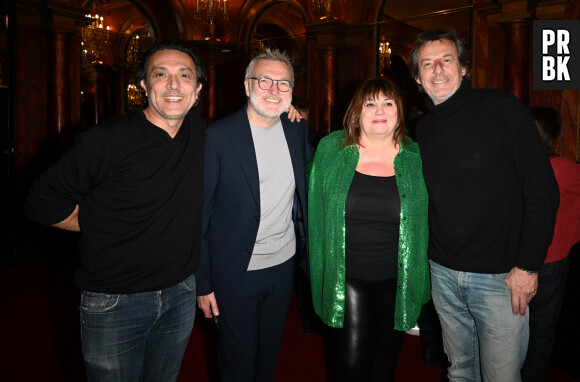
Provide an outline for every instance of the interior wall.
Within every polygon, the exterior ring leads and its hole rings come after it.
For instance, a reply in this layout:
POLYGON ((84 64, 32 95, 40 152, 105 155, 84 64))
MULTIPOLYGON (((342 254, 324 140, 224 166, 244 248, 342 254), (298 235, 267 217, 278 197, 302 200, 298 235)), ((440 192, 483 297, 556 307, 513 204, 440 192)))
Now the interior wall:
MULTIPOLYGON (((198 110, 209 119, 216 119, 235 111, 245 103, 243 88, 243 72, 249 60, 249 42, 255 27, 266 26, 260 33, 268 33, 268 23, 284 30, 289 39, 283 45, 290 50, 299 70, 296 93, 305 96, 311 103, 311 124, 324 133, 342 128, 341 119, 354 89, 363 79, 377 75, 377 44, 383 34, 391 41, 393 53, 406 58, 422 21, 433 17, 418 17, 411 22, 378 24, 391 16, 383 12, 387 5, 404 4, 410 10, 412 0, 341 0, 340 9, 334 11, 314 10, 309 0, 228 0, 230 18, 228 33, 207 40, 199 24, 194 21, 195 0, 173 0, 166 2, 151 0, 135 0, 129 1, 139 12, 113 8, 115 1, 101 0, 101 4, 109 4, 111 14, 104 14, 114 24, 113 30, 147 23, 158 39, 186 39, 198 50, 210 74, 210 82, 205 88, 198 110)), ((90 113, 106 116, 123 112, 124 93, 127 82, 135 68, 118 62, 108 67, 95 67, 91 70, 81 70, 76 43, 80 37, 85 2, 78 0, 64 1, 50 0, 14 0, 13 32, 17 42, 11 64, 15 86, 13 99, 27 99, 14 104, 14 167, 20 179, 21 189, 25 190, 32 180, 68 146, 83 123, 89 126, 94 122, 90 113), (80 82, 89 80, 85 100, 94 97, 94 105, 86 111, 81 112, 80 82), (60 89, 58 84, 70 84, 60 89), (65 71, 61 65, 69 65, 65 71)), ((496 1, 473 1, 476 10, 468 28, 472 27, 469 37, 473 43, 474 87, 505 87, 506 49, 506 34, 500 23, 520 17, 511 11, 521 0, 496 1)), ((578 158, 578 91, 552 92, 537 92, 530 88, 529 105, 550 105, 562 113, 564 128, 563 156, 578 158)), ((575 1, 544 0, 526 5, 563 10, 559 18, 580 19, 580 4, 575 1)), ((451 0, 429 4, 445 4, 451 0)))

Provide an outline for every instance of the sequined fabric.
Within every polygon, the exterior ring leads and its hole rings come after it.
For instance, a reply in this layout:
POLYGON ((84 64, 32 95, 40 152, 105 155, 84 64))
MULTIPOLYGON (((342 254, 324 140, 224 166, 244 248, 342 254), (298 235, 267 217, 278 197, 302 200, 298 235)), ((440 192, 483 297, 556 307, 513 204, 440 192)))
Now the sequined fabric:
MULTIPOLYGON (((345 294, 345 201, 355 172, 359 157, 358 151, 350 147, 342 148, 341 141, 344 136, 344 131, 338 131, 330 134, 321 141, 309 166, 308 173, 309 254, 313 301, 315 311, 328 326, 342 328, 344 316, 345 294)), ((401 203, 398 258, 399 262, 395 308, 395 330, 407 330, 414 327, 422 306, 430 297, 430 283, 427 256, 428 230, 427 221, 428 197, 422 174, 422 164, 417 144, 409 139, 409 143, 401 148, 395 159, 395 175, 401 203)))

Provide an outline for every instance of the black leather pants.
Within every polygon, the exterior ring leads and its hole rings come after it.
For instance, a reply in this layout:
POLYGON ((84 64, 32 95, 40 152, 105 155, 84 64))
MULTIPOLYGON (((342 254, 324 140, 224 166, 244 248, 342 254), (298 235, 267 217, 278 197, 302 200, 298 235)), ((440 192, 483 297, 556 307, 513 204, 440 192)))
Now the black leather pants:
POLYGON ((357 280, 346 278, 346 297, 344 327, 339 329, 335 328, 329 328, 326 341, 329 358, 328 373, 330 382, 353 382, 357 381, 366 382, 377 382, 394 381, 397 359, 403 342, 404 332, 394 330, 394 311, 396 291, 396 279, 374 282, 357 280))

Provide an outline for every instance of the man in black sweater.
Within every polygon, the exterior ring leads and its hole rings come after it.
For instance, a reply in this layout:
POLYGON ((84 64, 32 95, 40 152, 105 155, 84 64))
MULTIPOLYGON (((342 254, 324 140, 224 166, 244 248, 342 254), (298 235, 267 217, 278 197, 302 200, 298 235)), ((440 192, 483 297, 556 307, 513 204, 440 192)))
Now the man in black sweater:
POLYGON ((200 262, 202 213, 205 120, 191 110, 206 79, 204 68, 197 54, 187 45, 176 42, 162 42, 154 46, 145 56, 138 74, 148 99, 148 107, 101 123, 78 137, 74 146, 35 183, 26 200, 24 211, 32 220, 62 229, 80 232, 80 264, 76 274, 76 282, 82 291, 80 306, 82 346, 89 381, 172 381, 176 380, 194 321, 196 294, 195 272, 200 262))
POLYGON ((433 300, 441 321, 445 350, 451 364, 447 373, 450 380, 521 381, 520 370, 526 354, 528 334, 528 305, 538 289, 538 273, 551 242, 559 200, 558 186, 537 130, 526 108, 511 94, 503 90, 473 90, 469 84, 469 55, 456 32, 444 29, 425 32, 419 36, 411 53, 412 75, 428 96, 426 103, 430 111, 417 124, 417 138, 424 163, 423 171, 430 198, 429 218, 430 228, 429 254, 431 269, 433 300))

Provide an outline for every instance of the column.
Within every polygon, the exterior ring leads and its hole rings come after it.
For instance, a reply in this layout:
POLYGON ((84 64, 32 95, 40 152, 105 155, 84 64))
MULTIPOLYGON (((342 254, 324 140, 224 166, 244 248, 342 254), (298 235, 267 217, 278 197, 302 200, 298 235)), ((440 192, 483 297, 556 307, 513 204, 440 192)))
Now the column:
POLYGON ((505 37, 504 76, 504 87, 515 95, 526 105, 528 105, 529 99, 530 66, 531 58, 530 43, 531 23, 532 15, 530 11, 535 6, 532 1, 526 0, 499 0, 502 8, 502 13, 498 20, 504 31, 505 37))
POLYGON ((320 64, 321 72, 326 74, 319 83, 320 111, 318 128, 322 133, 327 134, 334 130, 338 130, 337 125, 340 124, 340 119, 335 114, 335 107, 337 94, 338 78, 338 53, 336 49, 319 49, 320 59, 320 64))
POLYGON ((505 33, 505 58, 504 81, 505 88, 515 95, 526 105, 528 105, 529 99, 530 63, 530 44, 531 22, 529 19, 523 19, 510 22, 502 23, 505 33))
POLYGON ((341 120, 336 111, 336 100, 338 95, 339 79, 339 53, 345 47, 346 27, 343 22, 333 19, 323 19, 319 23, 307 26, 307 32, 311 43, 310 51, 313 55, 309 69, 309 86, 311 114, 312 126, 318 129, 321 133, 325 134, 341 128, 341 120))

